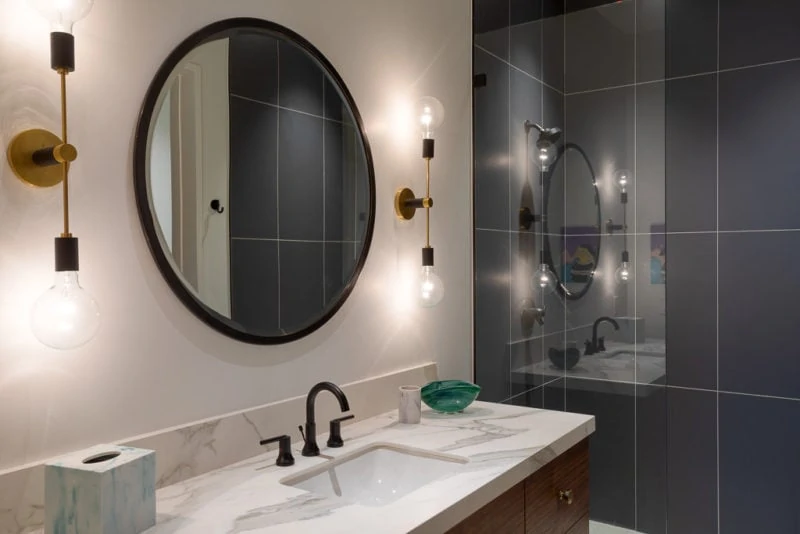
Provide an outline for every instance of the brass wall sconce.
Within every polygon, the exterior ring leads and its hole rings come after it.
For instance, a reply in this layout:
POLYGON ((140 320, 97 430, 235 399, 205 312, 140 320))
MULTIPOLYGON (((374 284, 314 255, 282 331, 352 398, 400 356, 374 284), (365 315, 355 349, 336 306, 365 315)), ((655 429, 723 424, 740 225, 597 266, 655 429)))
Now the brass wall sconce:
POLYGON ((87 15, 92 8, 93 0, 29 0, 30 4, 51 22, 51 67, 60 75, 61 105, 61 137, 49 131, 38 129, 24 131, 13 138, 7 150, 8 162, 15 175, 24 182, 34 187, 45 188, 63 184, 63 232, 55 240, 55 284, 35 302, 32 315, 32 330, 37 339, 45 345, 58 349, 76 348, 88 342, 96 333, 99 327, 99 310, 93 298, 81 288, 78 279, 79 262, 78 239, 71 234, 69 224, 69 166, 78 156, 77 150, 68 140, 66 76, 75 70, 75 42, 72 33, 73 24, 87 15))
POLYGON ((426 244, 422 251, 422 265, 418 297, 419 304, 424 307, 433 307, 440 303, 444 297, 444 286, 440 277, 436 274, 434 264, 434 250, 430 244, 430 211, 433 206, 433 200, 431 196, 431 161, 434 157, 435 142, 433 138, 434 130, 444 122, 444 108, 440 101, 433 97, 425 97, 418 102, 419 119, 423 135, 422 156, 426 163, 426 195, 419 199, 410 188, 401 188, 396 192, 394 200, 395 213, 398 219, 405 221, 411 220, 415 216, 417 209, 425 209, 426 215, 426 244))

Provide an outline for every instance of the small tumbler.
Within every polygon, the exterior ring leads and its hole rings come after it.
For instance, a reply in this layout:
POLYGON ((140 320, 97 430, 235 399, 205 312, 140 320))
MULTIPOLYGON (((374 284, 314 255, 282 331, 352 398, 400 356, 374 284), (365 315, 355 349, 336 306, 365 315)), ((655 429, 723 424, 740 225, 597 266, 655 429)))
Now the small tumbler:
POLYGON ((417 386, 401 386, 399 389, 399 422, 406 424, 419 424, 421 419, 421 388, 417 386))

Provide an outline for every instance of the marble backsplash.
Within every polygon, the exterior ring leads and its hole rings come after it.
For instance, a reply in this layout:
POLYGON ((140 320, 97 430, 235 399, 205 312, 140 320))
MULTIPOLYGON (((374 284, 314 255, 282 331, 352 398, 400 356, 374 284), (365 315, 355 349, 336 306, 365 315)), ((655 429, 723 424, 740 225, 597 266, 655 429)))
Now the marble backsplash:
MULTIPOLYGON (((293 442, 300 439, 298 427, 305 419, 305 395, 278 402, 185 425, 118 442, 119 445, 156 450, 156 466, 157 488, 168 486, 263 453, 265 449, 258 444, 261 439, 287 433, 292 435, 293 442)), ((44 462, 0 472, 0 534, 23 534, 36 531, 44 526, 44 462)), ((371 417, 398 407, 398 388, 402 385, 422 385, 437 378, 436 364, 430 363, 389 374, 348 384, 342 386, 349 399, 352 413, 359 419, 371 417)), ((320 433, 328 431, 324 423, 338 414, 338 404, 324 394, 317 400, 317 418, 320 433)))

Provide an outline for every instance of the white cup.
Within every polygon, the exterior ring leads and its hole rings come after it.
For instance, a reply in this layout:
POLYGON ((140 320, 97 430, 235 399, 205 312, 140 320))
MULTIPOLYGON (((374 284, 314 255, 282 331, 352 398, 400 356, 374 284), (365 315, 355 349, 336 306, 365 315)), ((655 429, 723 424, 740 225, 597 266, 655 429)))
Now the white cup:
POLYGON ((401 386, 399 389, 399 403, 398 407, 399 417, 399 422, 406 424, 419 424, 421 419, 421 388, 418 386, 401 386))

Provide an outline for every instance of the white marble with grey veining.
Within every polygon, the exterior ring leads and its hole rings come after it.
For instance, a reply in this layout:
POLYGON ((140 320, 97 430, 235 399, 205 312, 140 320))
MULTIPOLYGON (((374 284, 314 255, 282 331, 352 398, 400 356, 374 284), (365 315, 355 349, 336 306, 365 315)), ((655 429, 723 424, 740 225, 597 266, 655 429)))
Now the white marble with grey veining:
MULTIPOLYGON (((264 449, 258 444, 261 439, 287 433, 298 439, 297 425, 303 422, 305 415, 305 395, 270 404, 158 431, 144 436, 120 440, 120 445, 156 451, 156 487, 160 489, 261 454, 264 449)), ((26 534, 40 532, 44 524, 45 462, 0 472, 0 534, 26 534)), ((436 364, 428 363, 341 386, 350 400, 351 411, 359 417, 369 417, 397 407, 397 391, 400 386, 410 384, 423 385, 438 378, 436 364)), ((334 402, 319 401, 317 405, 318 421, 327 420, 339 414, 338 405, 334 402)))
POLYGON ((440 533, 455 525, 594 432, 594 418, 590 416, 487 403, 476 402, 462 414, 442 415, 424 409, 421 425, 399 424, 396 410, 344 427, 345 448, 323 449, 322 453, 335 458, 378 442, 389 443, 460 456, 468 460, 456 473, 429 484, 383 507, 368 507, 349 503, 336 497, 325 498, 279 483, 282 479, 330 460, 325 458, 303 458, 295 444, 296 465, 288 468, 274 466, 275 451, 162 489, 158 493, 158 524, 147 534, 298 533, 318 532, 333 533, 440 533))

